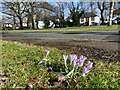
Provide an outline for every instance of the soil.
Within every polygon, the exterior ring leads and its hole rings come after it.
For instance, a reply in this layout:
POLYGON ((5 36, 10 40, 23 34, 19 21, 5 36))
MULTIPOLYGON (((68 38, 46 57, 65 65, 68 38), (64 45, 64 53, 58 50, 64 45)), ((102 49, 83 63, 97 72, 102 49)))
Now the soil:
POLYGON ((120 61, 119 58, 120 58, 119 53, 119 48, 118 50, 119 43, 115 42, 100 41, 96 41, 88 40, 90 41, 84 40, 78 40, 80 41, 73 40, 69 41, 71 40, 42 40, 38 39, 40 40, 34 39, 7 39, 5 40, 16 41, 23 43, 33 44, 39 46, 55 47, 59 49, 60 50, 66 50, 71 53, 75 53, 79 55, 84 55, 90 58, 92 59, 90 60, 97 59, 95 60, 100 60, 107 61, 108 63, 112 61, 112 62, 115 61, 115 62, 118 61, 118 62, 120 61))

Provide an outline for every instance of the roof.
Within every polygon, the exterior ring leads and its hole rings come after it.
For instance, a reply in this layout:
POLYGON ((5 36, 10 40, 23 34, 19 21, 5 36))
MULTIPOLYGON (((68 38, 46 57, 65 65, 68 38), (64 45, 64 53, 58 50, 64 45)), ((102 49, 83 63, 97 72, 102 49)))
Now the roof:
POLYGON ((96 13, 90 12, 85 12, 82 16, 82 18, 92 17, 99 16, 95 14, 96 13))
POLYGON ((48 20, 52 20, 53 21, 57 19, 61 19, 59 17, 55 16, 45 16, 47 17, 42 17, 39 19, 37 19, 41 21, 48 20))

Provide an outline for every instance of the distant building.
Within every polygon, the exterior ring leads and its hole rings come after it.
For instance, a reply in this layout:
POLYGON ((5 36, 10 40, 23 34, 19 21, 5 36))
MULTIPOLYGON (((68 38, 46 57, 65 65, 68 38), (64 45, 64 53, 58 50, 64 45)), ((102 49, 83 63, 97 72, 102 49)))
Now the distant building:
POLYGON ((39 29, 43 29, 45 25, 46 24, 42 21, 38 21, 38 27, 39 29))
POLYGON ((2 17, 0 15, 0 30, 2 30, 2 17))
POLYGON ((87 26, 96 25, 100 24, 100 17, 94 13, 92 12, 87 12, 85 13, 84 13, 80 19, 80 24, 83 25, 87 26))
POLYGON ((113 24, 120 24, 120 8, 119 8, 113 11, 113 19, 112 20, 113 24))

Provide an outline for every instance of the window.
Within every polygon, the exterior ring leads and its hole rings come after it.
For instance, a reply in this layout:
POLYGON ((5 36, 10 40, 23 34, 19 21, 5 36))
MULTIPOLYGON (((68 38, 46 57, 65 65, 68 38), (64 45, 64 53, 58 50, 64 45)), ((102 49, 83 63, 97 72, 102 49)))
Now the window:
POLYGON ((84 18, 81 18, 81 22, 84 22, 84 18))
POLYGON ((91 21, 94 21, 94 17, 91 17, 91 21))
POLYGON ((87 17, 86 20, 86 22, 89 22, 89 17, 87 17))

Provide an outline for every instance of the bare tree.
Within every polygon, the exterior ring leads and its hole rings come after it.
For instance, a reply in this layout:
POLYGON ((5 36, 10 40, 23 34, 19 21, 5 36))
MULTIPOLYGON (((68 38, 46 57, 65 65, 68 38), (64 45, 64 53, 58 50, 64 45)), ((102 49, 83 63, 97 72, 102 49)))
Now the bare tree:
MULTIPOLYGON (((43 15, 41 16, 44 18, 42 18, 45 24, 45 26, 43 27, 48 28, 49 24, 50 24, 49 19, 50 21, 50 15, 51 17, 50 13, 51 15, 54 11, 54 8, 53 7, 50 3, 46 2, 40 2, 38 5, 38 7, 42 9, 42 11, 41 11, 43 15)), ((38 13, 38 15, 39 15, 39 14, 38 13)))
POLYGON ((2 4, 2 13, 15 17, 17 17, 19 19, 20 25, 20 29, 23 29, 23 20, 25 13, 24 14, 25 10, 23 3, 24 2, 8 2, 4 1, 2 4))
MULTIPOLYGON (((34 29, 37 28, 38 20, 40 18, 40 14, 43 8, 44 9, 44 11, 46 13, 46 10, 45 9, 50 10, 50 11, 53 11, 53 9, 51 5, 49 5, 47 2, 26 2, 24 6, 26 7, 26 10, 25 11, 26 11, 28 18, 28 21, 31 20, 31 23, 32 23, 32 29, 34 29), (36 21, 36 24, 35 24, 36 21)), ((28 22, 29 23, 29 22, 28 22)))
POLYGON ((66 2, 56 2, 57 5, 53 8, 55 8, 55 12, 54 12, 56 15, 60 20, 60 26, 64 26, 64 18, 66 6, 66 2))
POLYGON ((96 13, 97 13, 96 10, 96 5, 95 4, 97 3, 92 1, 94 0, 90 0, 90 6, 91 12, 96 13))
POLYGON ((101 19, 103 25, 104 23, 104 16, 105 6, 105 2, 97 2, 98 8, 100 11, 101 19))
POLYGON ((35 12, 36 2, 27 2, 25 3, 24 3, 26 14, 27 12, 27 19, 28 17, 27 22, 27 26, 29 22, 30 19, 32 23, 32 28, 34 31, 35 27, 35 22, 34 18, 35 12))
POLYGON ((81 23, 79 23, 80 18, 84 12, 84 9, 82 8, 83 6, 83 2, 77 2, 76 1, 76 6, 74 5, 75 3, 73 2, 69 3, 68 4, 68 8, 70 12, 70 17, 73 21, 73 25, 76 26, 77 26, 81 23))

